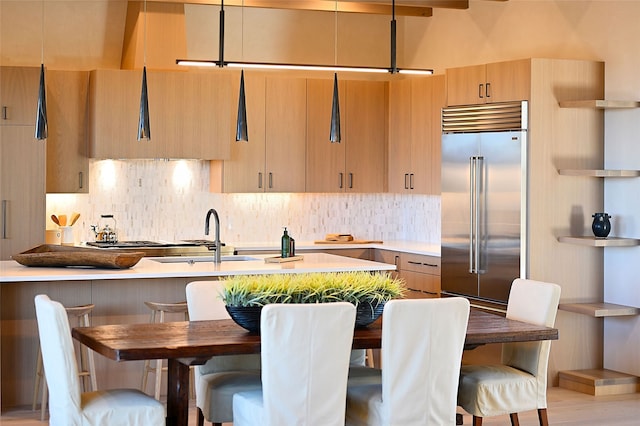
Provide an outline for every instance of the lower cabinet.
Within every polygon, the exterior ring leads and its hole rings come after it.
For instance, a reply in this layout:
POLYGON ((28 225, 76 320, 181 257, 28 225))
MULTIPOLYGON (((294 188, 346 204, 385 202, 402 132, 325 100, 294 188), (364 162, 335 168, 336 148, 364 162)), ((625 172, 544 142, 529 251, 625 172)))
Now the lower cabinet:
POLYGON ((373 261, 395 264, 397 269, 395 276, 404 280, 409 292, 408 297, 412 298, 421 297, 431 297, 440 295, 440 258, 435 256, 431 256, 407 253, 385 250, 375 250, 373 261))

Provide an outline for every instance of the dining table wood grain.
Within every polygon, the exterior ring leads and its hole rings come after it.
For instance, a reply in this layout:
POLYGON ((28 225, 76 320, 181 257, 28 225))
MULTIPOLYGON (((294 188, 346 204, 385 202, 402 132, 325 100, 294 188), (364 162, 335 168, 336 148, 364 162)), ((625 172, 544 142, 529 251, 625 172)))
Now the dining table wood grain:
MULTIPOLYGON (((101 355, 116 361, 127 361, 153 359, 168 359, 167 426, 188 425, 189 385, 189 366, 203 364, 213 356, 260 353, 260 334, 247 332, 231 320, 214 320, 212 321, 195 321, 106 325, 73 328, 72 335, 75 339, 101 355)), ((496 314, 472 308, 470 313, 465 341, 465 349, 469 350, 481 345, 496 343, 548 340, 558 340, 558 329, 511 320, 496 314)), ((353 349, 381 348, 382 323, 383 317, 368 326, 354 330, 353 349)))

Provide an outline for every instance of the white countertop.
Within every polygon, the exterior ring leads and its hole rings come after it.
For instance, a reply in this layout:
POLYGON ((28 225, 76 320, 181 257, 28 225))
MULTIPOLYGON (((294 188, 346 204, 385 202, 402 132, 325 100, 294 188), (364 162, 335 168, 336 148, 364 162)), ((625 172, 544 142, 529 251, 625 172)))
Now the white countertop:
POLYGON ((72 267, 26 267, 12 260, 8 261, 0 261, 0 282, 17 282, 94 280, 193 277, 213 277, 237 275, 297 273, 366 271, 387 271, 397 269, 394 265, 321 253, 303 253, 303 260, 283 263, 266 263, 263 259, 274 255, 251 255, 258 260, 238 261, 226 261, 216 265, 212 262, 197 262, 190 264, 186 262, 187 257, 183 257, 184 262, 174 263, 161 263, 148 258, 142 258, 134 267, 127 269, 104 269, 72 267))
MULTIPOLYGON (((296 250, 317 250, 367 248, 371 248, 409 253, 423 255, 440 257, 440 244, 412 241, 385 241, 381 243, 353 244, 317 244, 312 241, 304 241, 300 242, 296 239, 296 250)), ((279 250, 280 247, 272 242, 266 242, 262 243, 242 243, 232 244, 236 250, 249 251, 279 250)))

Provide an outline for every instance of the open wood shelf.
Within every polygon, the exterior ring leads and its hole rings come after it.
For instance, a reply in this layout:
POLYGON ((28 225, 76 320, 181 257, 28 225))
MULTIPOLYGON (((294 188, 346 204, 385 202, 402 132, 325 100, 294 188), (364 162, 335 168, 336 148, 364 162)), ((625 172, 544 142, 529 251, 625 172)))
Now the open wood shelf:
POLYGON ((625 316, 629 316, 640 315, 640 308, 633 307, 609 303, 599 302, 594 302, 590 303, 562 303, 558 306, 560 310, 582 314, 597 318, 602 317, 625 316))
POLYGON ((633 393, 640 391, 640 379, 635 376, 606 369, 589 369, 585 370, 559 371, 559 387, 597 396, 604 395, 615 395, 633 393))
POLYGON ((601 177, 620 177, 625 178, 640 177, 640 170, 616 170, 594 169, 559 169, 558 172, 560 175, 573 176, 601 177))
POLYGON ((558 237, 558 242, 580 245, 595 247, 627 247, 640 245, 640 239, 628 238, 614 237, 598 238, 590 236, 581 236, 577 237, 571 236, 558 237))
POLYGON ((636 101, 627 101, 605 100, 581 100, 579 101, 560 101, 558 105, 562 108, 586 108, 609 109, 625 109, 636 108, 640 107, 640 102, 636 101))

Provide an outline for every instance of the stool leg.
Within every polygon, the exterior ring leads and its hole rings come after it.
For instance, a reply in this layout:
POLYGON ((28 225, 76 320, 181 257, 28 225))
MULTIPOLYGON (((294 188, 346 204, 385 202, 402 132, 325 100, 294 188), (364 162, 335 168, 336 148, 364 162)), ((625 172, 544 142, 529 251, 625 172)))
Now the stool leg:
MULTIPOLYGON (((150 360, 145 360, 144 363, 142 378, 141 385, 141 391, 146 393, 146 389, 148 380, 148 375, 150 368, 150 360)), ((150 323, 154 323, 155 321, 156 312, 152 310, 150 316, 150 323)))
POLYGON ((371 349, 366 349, 366 363, 368 367, 373 368, 375 367, 374 357, 373 354, 373 350, 371 349))
POLYGON ((39 394, 41 380, 43 376, 43 364, 41 351, 39 345, 38 345, 35 376, 34 379, 34 385, 32 401, 32 411, 36 411, 37 398, 39 394))
MULTIPOLYGON (((155 377, 155 394, 154 392, 155 399, 159 400, 160 398, 161 387, 162 377, 162 370, 163 360, 161 359, 156 360, 155 377)), ((164 323, 164 312, 160 310, 160 323, 164 323)))
MULTIPOLYGON (((82 367, 83 371, 88 371, 91 387, 92 392, 97 390, 97 380, 96 375, 95 360, 93 351, 82 344, 80 348, 81 354, 81 362, 84 361, 82 367)), ((81 327, 86 327, 90 326, 89 316, 88 312, 79 319, 79 323, 81 327)))
POLYGON ((42 381, 42 391, 41 412, 41 421, 44 421, 48 402, 48 387, 46 382, 46 378, 47 377, 43 376, 42 381))

